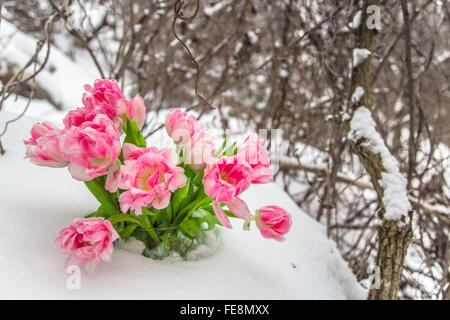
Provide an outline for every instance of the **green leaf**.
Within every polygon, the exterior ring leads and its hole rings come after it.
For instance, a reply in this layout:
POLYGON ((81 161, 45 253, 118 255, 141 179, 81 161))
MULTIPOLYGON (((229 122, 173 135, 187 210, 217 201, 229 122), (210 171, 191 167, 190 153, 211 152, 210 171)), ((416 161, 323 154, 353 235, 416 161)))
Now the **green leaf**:
POLYGON ((135 216, 141 222, 141 226, 145 229, 153 240, 154 241, 157 243, 159 243, 159 239, 157 234, 151 224, 148 216, 146 215, 135 216))
POLYGON ((172 202, 173 212, 174 214, 178 213, 179 209, 180 209, 180 205, 183 200, 187 198, 190 186, 190 184, 191 180, 189 178, 185 186, 182 188, 177 189, 172 195, 172 202))
POLYGON ((112 194, 105 190, 104 185, 98 178, 92 179, 94 180, 84 182, 89 190, 99 202, 103 208, 103 210, 107 211, 110 215, 112 215, 119 212, 117 203, 114 199, 112 194))
POLYGON ((224 151, 221 155, 222 156, 231 156, 235 155, 235 152, 237 152, 237 147, 236 149, 237 142, 233 142, 233 144, 224 151))
POLYGON ((190 238, 192 239, 197 238, 201 229, 200 226, 200 220, 196 218, 191 218, 193 219, 187 219, 183 221, 179 225, 179 230, 184 234, 190 238))
POLYGON ((179 223, 186 219, 190 217, 194 211, 201 207, 206 206, 212 202, 212 199, 207 196, 203 197, 198 198, 182 209, 180 213, 175 220, 175 224, 179 223))
POLYGON ((119 233, 121 239, 126 239, 132 235, 132 234, 138 226, 137 224, 129 224, 123 231, 119 233))
POLYGON ((97 211, 93 212, 83 217, 86 218, 90 218, 98 216, 97 215, 97 211))
MULTIPOLYGON (((209 217, 207 216, 206 216, 202 218, 202 222, 207 222, 209 227, 208 230, 212 230, 210 229, 213 228, 212 223, 219 225, 223 226, 222 225, 216 216, 213 207, 210 205, 205 206, 201 207, 201 209, 206 211, 209 213, 209 217)), ((232 218, 238 218, 229 210, 224 210, 224 211, 227 215, 228 216, 232 218)), ((223 206, 223 203, 220 203, 221 206, 223 206)))
POLYGON ((197 197, 186 206, 182 207, 181 212, 180 210, 180 215, 187 212, 193 208, 199 207, 198 206, 198 205, 203 199, 203 197, 197 197))
POLYGON ((204 216, 199 218, 200 223, 204 223, 203 222, 207 223, 208 227, 205 231, 209 231, 214 229, 215 227, 215 225, 220 224, 220 223, 215 214, 211 206, 208 207, 211 208, 212 211, 203 208, 199 209, 204 215, 202 215, 204 216))
POLYGON ((116 224, 116 226, 114 227, 116 231, 120 234, 124 229, 125 227, 125 223, 123 222, 119 222, 121 223, 116 224))
POLYGON ((227 144, 227 140, 226 138, 217 152, 216 152, 214 156, 217 158, 221 156, 223 151, 225 148, 227 144))
POLYGON ((203 181, 202 182, 204 175, 204 170, 201 170, 196 176, 193 182, 195 184, 193 185, 200 186, 204 186, 202 185, 203 181))
POLYGON ((137 217, 130 214, 126 214, 120 213, 109 217, 108 219, 113 225, 124 221, 134 223, 144 228, 144 227, 139 219, 137 219, 137 217))
POLYGON ((142 208, 142 210, 143 214, 149 217, 151 225, 155 225, 157 221, 158 221, 160 217, 161 211, 157 210, 153 208, 142 208))
POLYGON ((135 121, 130 119, 125 115, 124 116, 127 124, 126 127, 126 135, 124 141, 124 143, 130 143, 135 145, 139 147, 146 147, 146 142, 142 134, 135 121))
POLYGON ((195 171, 188 167, 184 167, 184 173, 188 178, 192 179, 198 174, 195 171))
POLYGON ((136 224, 147 232, 152 238, 156 243, 159 243, 159 239, 157 234, 153 229, 151 225, 147 215, 144 215, 136 216, 132 214, 125 214, 121 213, 110 217, 108 219, 113 225, 122 222, 130 222, 136 224))
POLYGON ((112 215, 109 211, 105 209, 103 205, 99 205, 101 206, 99 207, 96 213, 96 217, 102 217, 106 219, 107 218, 111 216, 112 215))
POLYGON ((140 216, 135 216, 140 222, 142 227, 148 229, 146 228, 151 228, 151 224, 147 215, 138 215, 140 216))
POLYGON ((233 214, 230 210, 224 210, 224 211, 227 215, 228 216, 232 218, 239 218, 233 214))
POLYGON ((168 206, 165 210, 168 220, 168 223, 170 223, 172 219, 172 214, 173 212, 171 203, 170 202, 168 206))

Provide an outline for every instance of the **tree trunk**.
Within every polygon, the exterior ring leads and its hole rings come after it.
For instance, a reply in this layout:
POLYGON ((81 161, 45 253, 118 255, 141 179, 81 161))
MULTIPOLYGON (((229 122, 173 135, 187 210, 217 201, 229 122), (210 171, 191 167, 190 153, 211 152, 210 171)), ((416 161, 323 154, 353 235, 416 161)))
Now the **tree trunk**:
POLYGON ((445 293, 444 292, 443 300, 450 300, 450 284, 449 284, 445 293))
MULTIPOLYGON (((374 300, 381 299, 397 299, 403 268, 405 258, 412 234, 412 230, 410 222, 401 224, 397 221, 384 219, 385 207, 382 200, 384 191, 379 182, 381 178, 384 168, 381 158, 360 143, 351 141, 351 149, 358 157, 371 179, 373 185, 378 197, 379 211, 379 216, 382 221, 382 223, 378 230, 378 245, 376 263, 376 272, 375 277, 380 277, 374 282, 380 286, 372 286, 369 293, 368 299, 374 300)), ((352 77, 350 97, 357 87, 362 87, 364 90, 364 94, 359 102, 352 102, 349 97, 350 110, 354 112, 358 107, 364 106, 370 110, 373 110, 370 94, 371 90, 371 59, 369 56, 365 61, 354 68, 352 73, 352 77)), ((366 0, 363 7, 361 23, 357 31, 356 48, 365 48, 371 51, 372 47, 373 37, 378 33, 376 29, 368 29, 366 24, 367 14, 367 7, 373 5, 379 6, 379 0, 366 0)), ((408 214, 411 219, 411 213, 408 214)))

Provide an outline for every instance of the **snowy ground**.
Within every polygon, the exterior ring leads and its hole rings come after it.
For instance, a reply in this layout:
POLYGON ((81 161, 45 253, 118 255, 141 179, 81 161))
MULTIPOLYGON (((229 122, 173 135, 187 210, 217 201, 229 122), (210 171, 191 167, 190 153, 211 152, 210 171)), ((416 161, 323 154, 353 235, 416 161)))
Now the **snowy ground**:
MULTIPOLYGON (((0 220, 0 298, 53 298, 86 299, 95 298, 110 299, 114 298, 187 299, 365 299, 366 292, 358 283, 337 250, 333 241, 326 239, 324 227, 302 212, 280 188, 274 184, 253 186, 242 195, 252 211, 262 205, 279 204, 293 214, 293 227, 285 243, 280 243, 262 238, 255 229, 250 232, 243 232, 240 222, 231 230, 222 230, 222 243, 213 255, 197 261, 184 261, 173 259, 154 261, 121 246, 115 250, 112 263, 102 263, 93 275, 82 277, 80 290, 69 290, 66 286, 68 275, 64 266, 65 258, 54 246, 54 240, 58 231, 77 217, 95 210, 97 205, 95 200, 80 182, 72 180, 66 169, 54 169, 35 166, 23 159, 24 149, 22 142, 36 119, 26 117, 11 125, 2 141, 7 149, 6 155, 0 158, 0 174, 2 181, 0 188, 0 220)), ((0 126, 15 115, 3 111, 0 115, 0 126)), ((23 101, 19 99, 17 107, 21 108, 23 101)))

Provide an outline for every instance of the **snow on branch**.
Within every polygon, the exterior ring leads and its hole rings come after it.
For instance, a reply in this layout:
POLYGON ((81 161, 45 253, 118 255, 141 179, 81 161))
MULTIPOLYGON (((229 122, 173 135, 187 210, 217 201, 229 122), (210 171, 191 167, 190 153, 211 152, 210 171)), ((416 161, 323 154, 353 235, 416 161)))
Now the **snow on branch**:
POLYGON ((353 67, 355 68, 361 64, 371 55, 371 51, 365 48, 355 48, 353 51, 353 67))
POLYGON ((361 99, 365 92, 364 88, 360 86, 358 86, 355 90, 351 98, 351 101, 355 103, 358 103, 361 99))
POLYGON ((351 26, 352 29, 358 29, 361 23, 362 13, 362 12, 360 9, 355 15, 352 21, 351 26))
POLYGON ((384 141, 376 130, 376 125, 371 115, 371 111, 362 105, 356 110, 350 123, 350 139, 356 142, 360 139, 364 139, 362 145, 375 154, 380 156, 384 170, 382 177, 378 182, 383 189, 383 202, 385 209, 385 218, 388 220, 399 220, 403 217, 408 217, 408 212, 411 207, 407 194, 407 182, 405 178, 399 171, 399 165, 397 161, 392 155, 386 146, 384 141))

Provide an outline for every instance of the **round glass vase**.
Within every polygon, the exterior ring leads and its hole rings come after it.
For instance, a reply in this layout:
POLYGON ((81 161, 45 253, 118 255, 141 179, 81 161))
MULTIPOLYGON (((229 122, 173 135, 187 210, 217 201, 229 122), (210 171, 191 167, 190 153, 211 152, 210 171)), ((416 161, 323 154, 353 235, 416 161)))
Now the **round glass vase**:
POLYGON ((146 247, 143 252, 144 256, 157 260, 161 260, 170 256, 177 255, 186 260, 197 260, 212 255, 218 248, 221 243, 221 227, 217 227, 209 231, 205 230, 201 230, 197 238, 195 239, 191 239, 179 231, 173 232, 169 232, 163 235, 161 243, 152 249, 146 247))

